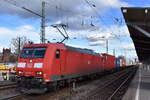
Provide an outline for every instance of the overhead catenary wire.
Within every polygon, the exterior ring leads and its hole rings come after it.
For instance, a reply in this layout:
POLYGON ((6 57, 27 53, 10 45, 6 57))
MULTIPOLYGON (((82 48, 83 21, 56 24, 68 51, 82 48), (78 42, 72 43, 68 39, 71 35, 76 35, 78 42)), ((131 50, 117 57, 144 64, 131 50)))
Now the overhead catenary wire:
MULTIPOLYGON (((104 25, 105 25, 109 27, 109 25, 107 25, 107 23, 103 19, 102 16, 99 14, 96 8, 96 5, 95 4, 91 4, 90 2, 88 2, 88 0, 85 0, 87 4, 87 2, 90 7, 93 9, 93 10, 98 16, 102 20, 102 23, 104 23, 104 25)), ((61 11, 60 12, 63 13, 64 11, 69 12, 68 10, 66 10, 61 7, 57 7, 57 10, 60 10, 61 9, 61 11), (62 8, 62 9, 61 8, 62 8)), ((112 32, 111 34, 113 33, 113 30, 112 29, 110 29, 112 32)), ((19 5, 15 4, 16 5, 16 8, 19 5)), ((116 18, 116 21, 118 21, 118 19, 116 18)), ((6 1, 10 1, 10 0, 6 0, 6 1)), ((56 6, 54 6, 55 8, 56 6)), ((91 23, 93 23, 93 21, 91 23)), ((70 12, 72 12, 70 11, 70 12)), ((114 19, 115 20, 115 18, 114 19)), ((19 6, 20 6, 20 5, 19 6)), ((59 13, 59 12, 58 12, 59 13)), ((64 14, 63 14, 64 15, 64 14)), ((82 15, 81 15, 82 16, 82 15)))
MULTIPOLYGON (((123 46, 122 43, 121 39, 116 35, 114 33, 112 29, 110 27, 109 29, 110 26, 103 20, 102 15, 101 17, 96 9, 96 6, 95 5, 90 3, 88 0, 84 0, 89 6, 93 11, 94 13, 95 11, 95 13, 101 20, 104 25, 108 27, 108 29, 112 30, 111 31, 110 35, 111 34, 114 35, 116 38, 117 39, 119 40, 121 45, 120 46, 123 46)), ((122 19, 121 18, 113 17, 113 21, 114 19, 117 23, 122 24, 122 19)), ((111 17, 113 16, 111 15, 110 15, 111 17)), ((122 48, 124 47, 120 47, 122 48)), ((125 53, 125 50, 124 51, 125 53)))
MULTIPOLYGON (((84 0, 95 13, 100 19, 105 26, 109 28, 109 26, 103 19, 99 14, 97 10, 96 9, 95 10, 96 6, 93 6, 94 4, 93 5, 91 4, 90 3, 88 0, 84 0)), ((112 29, 110 27, 110 29, 112 33, 110 33, 110 34, 114 33, 112 29)))
MULTIPOLYGON (((74 10, 69 10, 68 9, 66 10, 66 9, 62 8, 62 5, 58 2, 59 3, 59 7, 58 4, 56 4, 57 5, 57 12, 56 13, 61 13, 61 14, 59 14, 59 15, 62 15, 63 18, 62 17, 60 21, 62 20, 65 20, 65 18, 66 16, 64 16, 63 12, 70 13, 71 14, 71 13, 76 13, 76 15, 74 16, 79 17, 79 16, 84 17, 84 20, 82 20, 81 25, 84 28, 84 26, 86 24, 84 21, 85 21, 85 18, 90 18, 91 21, 91 16, 88 15, 86 15, 86 13, 84 14, 84 12, 81 13, 76 11, 74 12, 74 10), (84 24, 83 24, 84 23, 84 24)), ((55 7, 56 8, 56 6, 51 3, 48 2, 48 5, 50 5, 51 7, 55 7)), ((66 20, 66 24, 68 24, 69 27, 69 23, 68 23, 68 20, 66 20)), ((93 26, 92 24, 88 23, 93 26)), ((69 17, 66 18, 69 19, 69 17)), ((57 14, 58 15, 58 14, 57 14)), ((78 18, 79 19, 79 18, 78 18)), ((82 18, 81 18, 82 19, 82 18)))
POLYGON ((41 15, 23 6, 18 6, 16 2, 15 1, 13 2, 9 0, 3 0, 6 2, 20 8, 33 14, 40 17, 41 19, 41 32, 40 37, 41 43, 45 43, 45 39, 46 41, 45 36, 45 20, 46 22, 45 15, 45 4, 46 4, 43 0, 42 3, 42 14, 41 15))

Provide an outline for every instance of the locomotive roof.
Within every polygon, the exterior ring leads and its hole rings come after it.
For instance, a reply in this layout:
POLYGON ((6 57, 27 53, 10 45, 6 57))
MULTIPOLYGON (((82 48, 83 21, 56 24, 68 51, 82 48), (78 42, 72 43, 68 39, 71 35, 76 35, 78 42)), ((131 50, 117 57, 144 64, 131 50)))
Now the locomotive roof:
POLYGON ((85 47, 85 49, 73 47, 71 46, 65 45, 66 49, 72 51, 76 51, 77 52, 89 54, 94 55, 99 55, 99 53, 97 53, 90 49, 86 49, 85 47))
POLYGON ((115 57, 115 56, 105 53, 100 54, 106 56, 111 56, 115 57))
MULTIPOLYGON (((100 54, 93 51, 94 50, 84 48, 84 49, 70 46, 63 44, 60 44, 65 46, 67 50, 74 51, 78 52, 83 53, 94 55, 98 55, 97 56, 100 54)), ((31 47, 44 46, 48 46, 48 44, 60 45, 59 44, 61 43, 49 43, 45 44, 28 44, 23 47, 31 47)))

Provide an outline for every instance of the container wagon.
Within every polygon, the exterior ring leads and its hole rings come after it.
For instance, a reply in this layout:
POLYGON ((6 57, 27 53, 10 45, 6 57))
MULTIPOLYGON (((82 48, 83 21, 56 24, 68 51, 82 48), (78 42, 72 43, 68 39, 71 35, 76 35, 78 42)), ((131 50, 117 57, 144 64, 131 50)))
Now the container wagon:
POLYGON ((116 65, 115 64, 116 59, 115 56, 113 56, 105 53, 100 55, 102 55, 103 68, 106 70, 114 70, 116 65))

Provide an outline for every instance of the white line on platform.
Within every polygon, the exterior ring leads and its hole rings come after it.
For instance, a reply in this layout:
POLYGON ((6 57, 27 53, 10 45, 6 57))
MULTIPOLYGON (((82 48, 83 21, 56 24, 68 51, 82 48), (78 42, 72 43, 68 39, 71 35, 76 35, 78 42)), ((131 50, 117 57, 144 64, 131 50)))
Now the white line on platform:
POLYGON ((136 95, 135 100, 139 100, 140 96, 140 91, 141 79, 141 69, 139 67, 139 75, 138 86, 136 91, 136 95))

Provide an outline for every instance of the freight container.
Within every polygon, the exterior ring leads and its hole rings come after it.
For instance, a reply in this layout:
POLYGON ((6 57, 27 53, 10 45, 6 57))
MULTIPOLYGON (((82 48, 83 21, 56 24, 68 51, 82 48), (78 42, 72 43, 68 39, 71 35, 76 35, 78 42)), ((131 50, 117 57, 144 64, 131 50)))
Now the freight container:
POLYGON ((103 54, 102 55, 102 61, 104 69, 107 70, 114 69, 115 67, 115 62, 116 60, 115 56, 113 56, 105 53, 103 54))
POLYGON ((126 65, 126 60, 124 59, 121 60, 122 67, 125 67, 126 65))
POLYGON ((121 58, 117 58, 116 61, 116 67, 125 67, 126 65, 126 60, 121 58))
POLYGON ((115 64, 116 64, 116 68, 122 67, 121 66, 121 64, 120 59, 117 58, 115 64))

